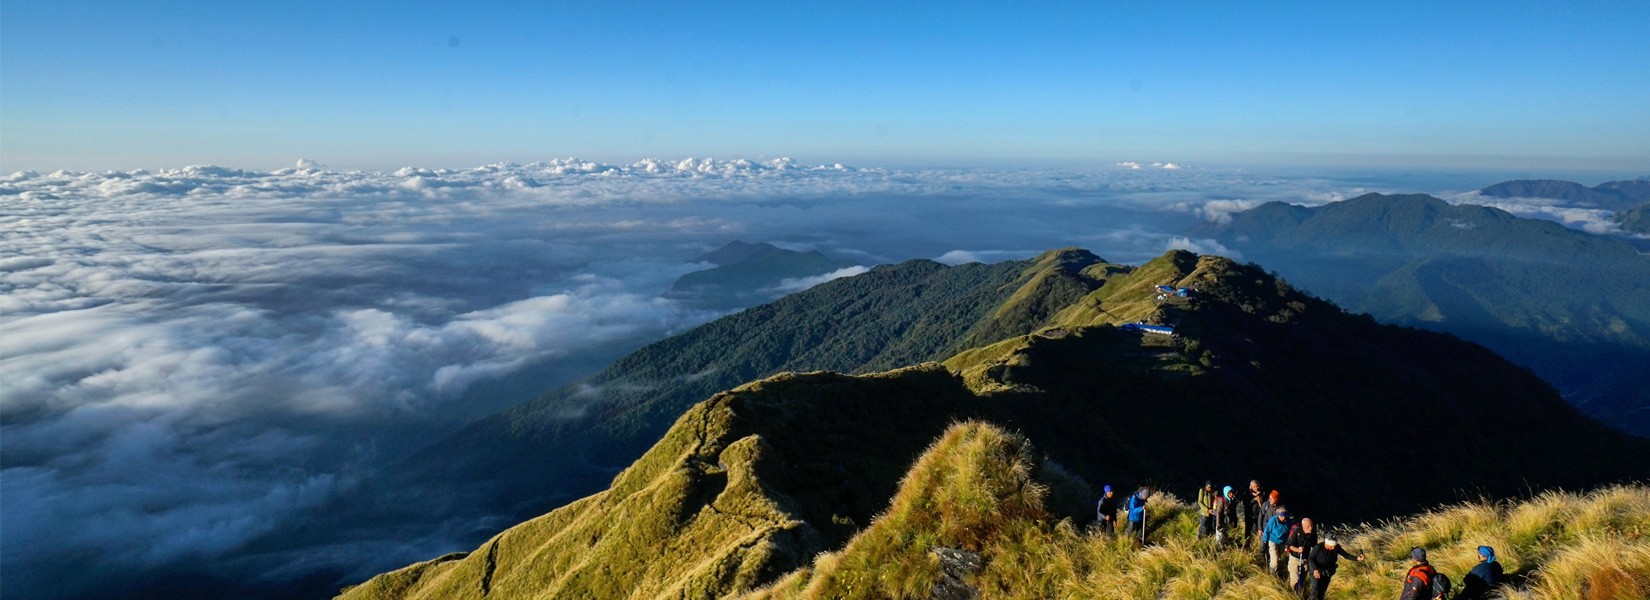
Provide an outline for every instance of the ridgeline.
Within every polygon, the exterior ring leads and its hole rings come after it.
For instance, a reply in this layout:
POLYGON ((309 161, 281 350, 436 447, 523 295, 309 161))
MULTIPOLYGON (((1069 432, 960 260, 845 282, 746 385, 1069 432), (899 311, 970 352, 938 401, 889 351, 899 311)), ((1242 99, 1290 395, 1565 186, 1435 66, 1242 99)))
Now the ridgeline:
POLYGON ((1650 436, 1650 340, 1650 258, 1621 237, 1592 235, 1549 221, 1520 218, 1499 209, 1469 205, 1452 205, 1431 196, 1369 194, 1341 202, 1311 208, 1274 202, 1233 214, 1230 223, 1204 226, 1188 234, 1215 239, 1320 296, 1387 322, 1445 332, 1485 345, 1515 363, 1532 368, 1585 412, 1634 435, 1650 436))
MULTIPOLYGON (((465 432, 472 452, 489 447, 510 453, 500 459, 541 481, 571 456, 608 462, 648 435, 656 418, 674 422, 604 489, 502 532, 472 552, 450 555, 376 577, 345 592, 345 598, 573 597, 714 598, 753 592, 776 597, 925 597, 941 583, 1003 596, 1044 597, 1060 589, 1108 590, 1130 557, 1078 532, 1092 515, 1093 482, 1190 490, 1203 480, 1268 482, 1297 513, 1340 522, 1374 520, 1479 495, 1507 497, 1535 488, 1589 486, 1641 477, 1650 461, 1650 442, 1618 433, 1581 415, 1538 378, 1481 347, 1442 334, 1384 325, 1306 295, 1252 266, 1176 250, 1138 267, 1109 264, 1082 250, 1062 250, 1020 263, 947 267, 921 261, 877 269, 723 319, 636 353, 585 385, 623 393, 566 413, 578 390, 540 400, 465 432), (984 572, 942 570, 937 548, 981 554, 984 572), (763 374, 812 361, 845 364, 859 375, 828 372, 763 374), (1067 556, 1073 566, 1066 576, 1027 564, 1047 556, 1067 556), (1173 336, 1120 329, 1129 321, 1172 326, 1173 336), (1158 299, 1156 285, 1193 288, 1191 298, 1158 299), (757 380, 717 394, 716 382, 739 377, 757 380), (708 385, 708 401, 683 401, 708 385)), ((1195 584, 1274 598, 1277 585, 1245 575, 1241 556, 1211 549, 1199 561, 1232 576, 1195 584)), ((1131 583, 1137 589, 1179 589, 1168 572, 1160 580, 1131 583)), ((1156 537, 1198 553, 1166 527, 1156 537)), ((1174 524, 1173 502, 1154 508, 1174 524)))

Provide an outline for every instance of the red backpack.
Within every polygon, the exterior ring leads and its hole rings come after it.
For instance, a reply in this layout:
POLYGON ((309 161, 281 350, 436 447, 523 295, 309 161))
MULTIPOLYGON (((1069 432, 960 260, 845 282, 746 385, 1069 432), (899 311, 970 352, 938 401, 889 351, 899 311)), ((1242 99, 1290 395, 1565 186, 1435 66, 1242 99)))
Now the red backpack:
POLYGON ((1421 564, 1411 568, 1409 572, 1409 577, 1417 577, 1421 580, 1423 587, 1428 593, 1427 598, 1432 599, 1442 598, 1448 596, 1452 589, 1452 584, 1448 577, 1438 572, 1430 564, 1421 564))

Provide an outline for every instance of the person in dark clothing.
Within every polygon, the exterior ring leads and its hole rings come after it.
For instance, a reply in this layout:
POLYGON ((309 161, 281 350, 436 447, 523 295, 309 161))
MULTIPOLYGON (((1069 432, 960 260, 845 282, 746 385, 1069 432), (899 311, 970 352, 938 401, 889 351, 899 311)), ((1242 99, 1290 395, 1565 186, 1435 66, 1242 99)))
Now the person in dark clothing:
POLYGON ((1107 535, 1114 535, 1116 518, 1119 507, 1119 502, 1111 485, 1104 485, 1104 493, 1097 506, 1097 524, 1101 532, 1107 535))
POLYGON ((1307 600, 1324 600, 1328 586, 1338 567, 1338 557, 1344 557, 1357 561, 1366 560, 1362 553, 1355 555, 1340 547, 1336 538, 1326 536, 1322 543, 1316 546, 1310 551, 1307 561, 1309 576, 1306 596, 1307 600))
POLYGON ((1143 487, 1135 494, 1129 497, 1124 507, 1128 521, 1125 534, 1133 539, 1139 539, 1143 545, 1145 537, 1145 521, 1147 499, 1149 495, 1149 489, 1143 487))
POLYGON ((1200 538, 1214 535, 1215 527, 1215 518, 1214 501, 1217 494, 1211 481, 1206 481, 1203 487, 1198 491, 1197 500, 1197 506, 1199 522, 1195 537, 1200 538))
POLYGON ((1463 578, 1461 592, 1454 597, 1455 600, 1477 600, 1500 597, 1494 594, 1495 588, 1506 581, 1502 565, 1497 561, 1494 549, 1489 546, 1480 546, 1477 551, 1481 561, 1463 578))
POLYGON ((1215 535, 1216 543, 1220 544, 1232 542, 1236 534, 1237 516, 1240 510, 1238 506, 1239 502, 1235 492, 1231 486, 1225 486, 1221 494, 1215 498, 1215 535))
POLYGON ((1244 543, 1249 544, 1255 542, 1264 526, 1264 518, 1261 514, 1261 508, 1265 501, 1264 494, 1258 480, 1253 480, 1249 483, 1248 492, 1243 506, 1244 528, 1244 543))
POLYGON ((1288 581, 1291 589, 1299 591, 1304 589, 1303 583, 1306 567, 1307 554, 1318 545, 1318 535, 1313 520, 1309 518, 1303 518, 1289 532, 1285 545, 1288 555, 1287 569, 1288 581))
POLYGON ((1413 547, 1410 553, 1412 561, 1412 565, 1406 575, 1399 600, 1434 600, 1432 592, 1433 581, 1438 575, 1436 570, 1428 563, 1425 549, 1420 547, 1413 547))

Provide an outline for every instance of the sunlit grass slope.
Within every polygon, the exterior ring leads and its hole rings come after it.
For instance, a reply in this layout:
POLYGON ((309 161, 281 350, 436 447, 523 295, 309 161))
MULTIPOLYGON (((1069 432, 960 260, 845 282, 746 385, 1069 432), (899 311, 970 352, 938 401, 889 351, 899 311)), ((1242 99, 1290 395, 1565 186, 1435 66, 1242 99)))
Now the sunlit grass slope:
POLYGON ((941 577, 941 567, 932 550, 946 548, 990 553, 989 573, 996 574, 1029 566, 1015 560, 1040 556, 1051 518, 1044 501, 1054 489, 1071 485, 1068 478, 1058 466, 1042 461, 1025 439, 987 424, 972 422, 952 427, 924 453, 904 479, 891 507, 841 551, 820 556, 812 568, 797 572, 758 597, 866 598, 927 597, 941 577))
POLYGON ((814 554, 840 545, 882 508, 916 455, 949 421, 951 412, 978 402, 955 378, 936 365, 861 377, 830 374, 782 375, 722 393, 689 409, 656 445, 616 478, 608 489, 506 530, 469 553, 446 556, 379 576, 346 591, 344 598, 711 598, 757 586, 803 564, 814 554))
MULTIPOLYGON (((1193 539, 1193 515, 1186 503, 1161 494, 1152 501, 1150 546, 1139 550, 1132 541, 1079 531, 1070 521, 1051 518, 1040 502, 1048 487, 1033 476, 1039 465, 1025 440, 989 426, 969 424, 951 429, 915 466, 887 511, 839 552, 822 554, 812 564, 744 597, 749 600, 792 598, 929 598, 943 595, 948 581, 934 548, 954 548, 978 553, 981 570, 961 575, 961 583, 984 598, 1163 599, 1294 599, 1285 585, 1253 563, 1253 552, 1193 539)), ((1620 485, 1585 494, 1552 491, 1529 500, 1456 505, 1375 526, 1341 527, 1336 533, 1347 547, 1367 553, 1367 562, 1343 561, 1329 598, 1396 598, 1412 546, 1427 547, 1435 566, 1458 582, 1475 563, 1477 545, 1493 545, 1514 583, 1500 590, 1508 600, 1639 600, 1650 596, 1650 487, 1620 485)))

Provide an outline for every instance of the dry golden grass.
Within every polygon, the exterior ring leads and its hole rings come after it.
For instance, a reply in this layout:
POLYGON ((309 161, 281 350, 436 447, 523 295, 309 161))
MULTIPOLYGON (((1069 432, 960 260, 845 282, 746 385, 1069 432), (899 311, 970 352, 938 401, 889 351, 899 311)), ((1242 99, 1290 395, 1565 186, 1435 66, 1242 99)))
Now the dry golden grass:
POLYGON ((1378 526, 1361 528, 1350 535, 1352 548, 1368 548, 1372 561, 1338 577, 1336 598, 1365 598, 1388 594, 1408 564, 1406 554, 1411 546, 1427 547, 1431 563, 1458 582, 1477 563, 1476 548, 1480 545, 1494 546, 1506 572, 1524 583, 1504 592, 1509 600, 1650 599, 1650 489, 1642 486, 1614 486, 1588 493, 1548 492, 1520 502, 1480 502, 1447 507, 1378 526))
MULTIPOLYGON (((941 575, 939 562, 929 550, 938 545, 980 552, 985 568, 965 579, 984 598, 1025 599, 1061 598, 1106 600, 1287 599, 1296 597, 1283 584, 1252 563, 1252 552, 1192 538, 1193 517, 1186 503, 1163 493, 1152 498, 1150 545, 1142 550, 1131 541, 1077 531, 1068 520, 1051 523, 1039 504, 1045 488, 1036 481, 1036 457, 1024 440, 988 425, 971 423, 957 426, 932 447, 907 477, 890 509, 841 551, 821 555, 815 564, 753 594, 749 598, 928 598, 941 575)), ((1650 597, 1650 487, 1618 485, 1588 493, 1550 492, 1520 502, 1478 502, 1440 508, 1408 518, 1336 531, 1347 548, 1367 553, 1366 562, 1342 561, 1330 599, 1396 597, 1412 545, 1427 547, 1434 565, 1458 583, 1475 564, 1478 545, 1493 545, 1516 585, 1502 591, 1508 600, 1643 600, 1650 597)))

